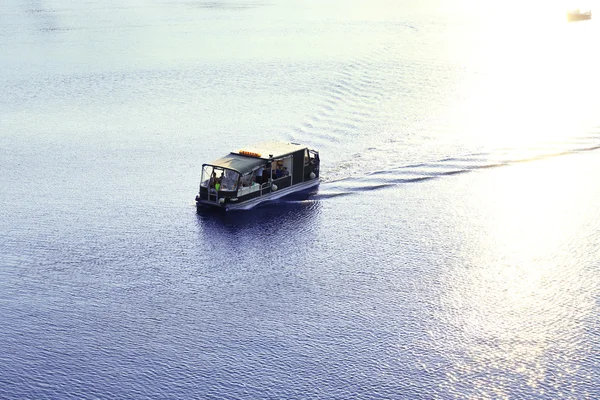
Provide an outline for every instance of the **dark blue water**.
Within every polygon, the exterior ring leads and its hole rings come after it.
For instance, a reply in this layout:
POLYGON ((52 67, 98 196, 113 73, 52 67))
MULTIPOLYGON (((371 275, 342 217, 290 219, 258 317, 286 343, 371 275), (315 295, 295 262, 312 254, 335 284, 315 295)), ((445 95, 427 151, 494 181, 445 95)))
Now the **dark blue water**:
POLYGON ((321 2, 312 1, 118 2, 10 1, 0 9, 0 370, 0 399, 97 399, 133 398, 210 399, 599 398, 600 282, 600 192, 599 65, 593 49, 598 22, 567 23, 561 7, 475 5, 464 2, 321 2), (238 147, 267 140, 300 141, 321 151, 323 184, 307 199, 287 199, 245 212, 197 214, 194 203, 201 165, 238 147), (514 6, 524 10, 524 16, 514 15, 514 6), (524 17, 537 10, 538 19, 524 17))

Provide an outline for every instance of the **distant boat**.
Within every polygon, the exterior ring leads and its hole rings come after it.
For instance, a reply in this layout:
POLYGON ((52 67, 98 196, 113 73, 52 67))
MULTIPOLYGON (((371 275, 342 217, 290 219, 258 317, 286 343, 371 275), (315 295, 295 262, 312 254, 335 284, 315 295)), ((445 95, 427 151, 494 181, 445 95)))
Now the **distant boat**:
POLYGON ((567 17, 568 21, 576 21, 587 20, 591 19, 592 15, 592 14, 591 10, 585 11, 583 12, 578 9, 570 11, 567 12, 567 17))

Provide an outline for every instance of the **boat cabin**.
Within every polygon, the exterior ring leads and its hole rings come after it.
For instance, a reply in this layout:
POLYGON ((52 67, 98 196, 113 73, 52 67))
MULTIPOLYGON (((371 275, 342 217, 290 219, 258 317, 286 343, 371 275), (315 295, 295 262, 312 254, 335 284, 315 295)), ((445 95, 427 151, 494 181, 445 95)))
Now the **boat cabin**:
POLYGON ((199 191, 196 201, 198 207, 213 206, 228 209, 248 209, 262 202, 275 199, 319 185, 319 171, 320 159, 317 151, 296 143, 264 143, 243 148, 202 166, 199 191))

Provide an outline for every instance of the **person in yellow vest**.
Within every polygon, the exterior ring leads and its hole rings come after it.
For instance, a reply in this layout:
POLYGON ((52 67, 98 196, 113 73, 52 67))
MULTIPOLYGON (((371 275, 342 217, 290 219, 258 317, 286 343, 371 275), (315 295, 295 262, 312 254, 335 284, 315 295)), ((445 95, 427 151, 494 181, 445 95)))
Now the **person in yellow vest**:
POLYGON ((221 186, 220 180, 217 180, 215 184, 215 190, 218 192, 220 190, 220 186, 221 186))

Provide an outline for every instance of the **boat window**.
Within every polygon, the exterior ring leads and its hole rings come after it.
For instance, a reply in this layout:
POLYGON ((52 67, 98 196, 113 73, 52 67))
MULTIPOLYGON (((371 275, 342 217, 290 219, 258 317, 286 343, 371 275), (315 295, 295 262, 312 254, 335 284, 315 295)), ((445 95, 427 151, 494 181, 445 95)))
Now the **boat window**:
POLYGON ((214 178, 217 176, 214 167, 209 165, 204 165, 202 169, 201 182, 201 186, 204 187, 214 187, 214 178), (213 179, 211 181, 211 177, 212 175, 213 179))
POLYGON ((220 190, 238 190, 239 173, 233 170, 225 169, 209 165, 204 165, 202 170, 201 181, 201 187, 214 188, 216 182, 220 182, 220 190))
POLYGON ((311 150, 310 153, 310 163, 313 164, 318 163, 319 159, 319 156, 317 151, 311 150))
POLYGON ((225 169, 220 178, 221 182, 221 190, 231 191, 232 190, 237 190, 239 178, 240 176, 238 172, 233 170, 225 169))
POLYGON ((292 169, 293 163, 293 156, 288 156, 286 157, 278 158, 273 160, 270 172, 273 180, 279 179, 290 175, 292 169))
POLYGON ((246 187, 251 186, 255 179, 255 176, 253 172, 252 172, 244 174, 241 178, 240 183, 243 187, 246 187))

